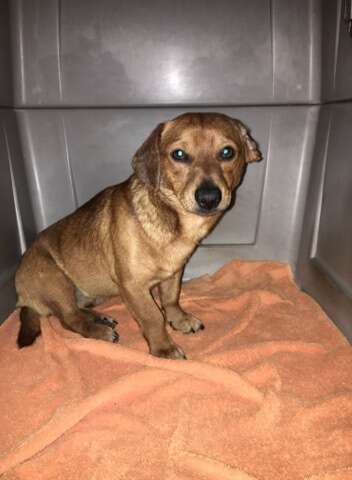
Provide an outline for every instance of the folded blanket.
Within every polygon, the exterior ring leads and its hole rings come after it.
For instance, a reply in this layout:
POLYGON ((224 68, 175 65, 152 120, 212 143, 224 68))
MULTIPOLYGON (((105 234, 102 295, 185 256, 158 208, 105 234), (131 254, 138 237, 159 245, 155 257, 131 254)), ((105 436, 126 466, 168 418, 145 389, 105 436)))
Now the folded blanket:
POLYGON ((135 322, 117 298, 98 308, 119 320, 120 343, 116 345, 82 337, 63 329, 57 319, 42 320, 43 334, 32 347, 17 350, 16 337, 19 326, 17 311, 0 327, 0 480, 44 479, 145 480, 216 480, 282 479, 331 480, 352 479, 352 349, 341 334, 312 299, 296 287, 288 266, 279 263, 233 261, 215 274, 190 281, 183 286, 182 306, 201 318, 206 326, 204 331, 189 336, 172 331, 171 336, 186 350, 188 361, 159 359, 151 356, 135 322))

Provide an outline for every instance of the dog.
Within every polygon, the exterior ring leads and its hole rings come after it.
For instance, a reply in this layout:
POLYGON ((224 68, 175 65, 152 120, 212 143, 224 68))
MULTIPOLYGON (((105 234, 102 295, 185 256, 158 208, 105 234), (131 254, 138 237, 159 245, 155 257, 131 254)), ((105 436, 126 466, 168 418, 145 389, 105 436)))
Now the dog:
POLYGON ((20 348, 32 344, 40 333, 40 318, 55 315, 64 327, 83 336, 114 342, 118 340, 115 319, 97 314, 92 308, 103 298, 119 295, 138 324, 148 344, 150 353, 158 357, 173 359, 187 358, 182 349, 172 341, 165 324, 185 333, 195 332, 205 327, 200 320, 180 307, 179 298, 184 266, 200 242, 215 226, 230 205, 236 187, 240 184, 247 164, 262 159, 257 145, 242 122, 219 113, 186 113, 158 125, 135 153, 132 163, 134 173, 123 183, 108 187, 74 212, 41 232, 22 258, 15 279, 20 319, 20 327, 17 343, 20 348))

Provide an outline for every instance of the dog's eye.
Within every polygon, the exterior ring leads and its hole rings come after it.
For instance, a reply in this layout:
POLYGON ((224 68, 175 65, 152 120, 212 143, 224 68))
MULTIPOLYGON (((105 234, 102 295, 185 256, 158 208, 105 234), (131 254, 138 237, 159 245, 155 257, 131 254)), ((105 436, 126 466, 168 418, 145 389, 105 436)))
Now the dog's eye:
POLYGON ((228 160, 232 159, 235 155, 235 151, 232 147, 228 146, 226 146, 220 150, 219 155, 220 159, 224 160, 228 160))
POLYGON ((187 162, 189 161, 189 157, 185 151, 181 149, 175 149, 171 154, 172 158, 177 161, 183 162, 187 162))

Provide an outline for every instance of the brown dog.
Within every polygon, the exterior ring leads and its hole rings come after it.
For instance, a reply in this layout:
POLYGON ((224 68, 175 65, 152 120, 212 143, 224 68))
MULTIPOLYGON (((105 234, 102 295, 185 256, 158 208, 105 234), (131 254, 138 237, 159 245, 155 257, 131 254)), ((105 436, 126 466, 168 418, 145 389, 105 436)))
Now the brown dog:
POLYGON ((133 157, 134 174, 123 183, 104 190, 73 213, 43 231, 24 255, 16 275, 16 286, 21 323, 18 341, 20 347, 30 345, 40 333, 40 316, 56 315, 66 328, 85 336, 114 342, 119 338, 115 330, 116 322, 87 308, 95 299, 119 294, 138 323, 153 355, 168 358, 185 358, 182 349, 173 342, 166 330, 165 320, 175 329, 187 333, 205 328, 200 320, 182 310, 178 304, 183 267, 199 243, 212 229, 231 203, 232 193, 241 180, 247 162, 260 160, 260 154, 256 145, 241 122, 221 114, 211 113, 187 113, 157 126, 133 157), (161 310, 151 295, 158 288, 161 310))

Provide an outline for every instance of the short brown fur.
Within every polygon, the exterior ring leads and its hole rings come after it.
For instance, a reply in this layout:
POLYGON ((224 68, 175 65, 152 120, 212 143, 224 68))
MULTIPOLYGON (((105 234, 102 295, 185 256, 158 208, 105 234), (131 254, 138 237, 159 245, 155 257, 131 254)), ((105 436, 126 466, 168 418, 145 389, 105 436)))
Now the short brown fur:
POLYGON ((73 213, 43 231, 24 255, 16 275, 16 286, 21 314, 21 328, 18 341, 20 347, 31 344, 40 333, 40 317, 56 315, 65 327, 86 336, 116 342, 115 321, 99 315, 85 306, 98 298, 120 295, 139 325, 153 355, 169 358, 185 358, 182 349, 173 342, 166 329, 165 321, 186 334, 204 328, 202 322, 179 307, 179 298, 183 267, 199 243, 214 227, 231 203, 232 193, 242 179, 246 163, 260 159, 260 154, 255 143, 242 123, 224 115, 213 113, 187 113, 157 127, 136 153, 133 160, 134 174, 122 184, 107 188, 73 213), (195 198, 195 192, 205 181, 221 190, 221 201, 212 212, 201 212, 195 198), (219 160, 219 151, 225 146, 231 146, 236 152, 234 159, 228 161, 219 160), (176 149, 182 149, 189 154, 189 162, 175 161, 171 154, 176 149), (161 309, 154 299, 156 289, 159 294, 161 309))

